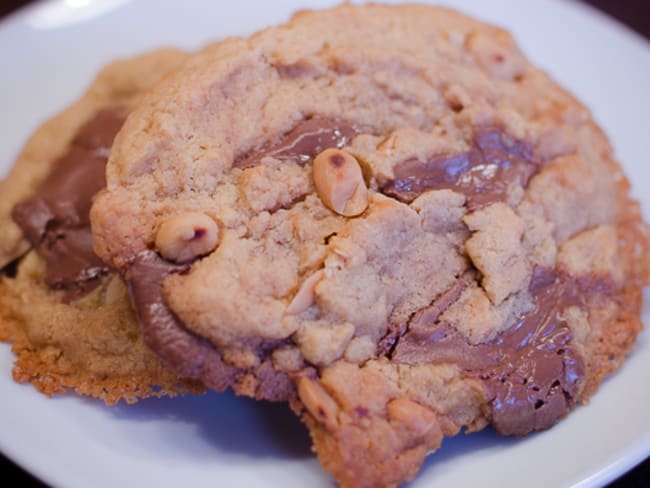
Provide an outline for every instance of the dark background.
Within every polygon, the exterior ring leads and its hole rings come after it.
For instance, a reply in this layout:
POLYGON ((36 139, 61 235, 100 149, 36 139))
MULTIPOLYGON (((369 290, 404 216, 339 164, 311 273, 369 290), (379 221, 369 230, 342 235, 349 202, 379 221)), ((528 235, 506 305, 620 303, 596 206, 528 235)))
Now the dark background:
MULTIPOLYGON (((616 18, 649 39, 650 39, 650 0, 583 0, 587 3, 597 8, 616 18)), ((650 457, 644 462, 621 478, 612 483, 608 488, 650 488, 650 457)), ((31 487, 42 487, 42 484, 19 468, 0 454, 0 479, 13 481, 12 486, 31 487)), ((30 2, 23 0, 0 0, 0 17, 1 17, 30 2)), ((0 484, 7 486, 4 482, 0 484)), ((553 469, 550 465, 548 469, 553 469)))

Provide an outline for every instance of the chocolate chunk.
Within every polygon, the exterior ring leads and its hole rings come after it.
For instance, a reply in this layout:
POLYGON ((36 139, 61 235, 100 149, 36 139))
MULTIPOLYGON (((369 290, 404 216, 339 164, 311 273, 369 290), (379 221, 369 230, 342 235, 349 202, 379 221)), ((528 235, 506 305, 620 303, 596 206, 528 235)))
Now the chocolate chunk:
POLYGON ((315 117, 300 122, 289 132, 280 138, 280 140, 270 146, 264 147, 242 158, 235 161, 234 166, 243 169, 258 165, 263 157, 271 157, 282 160, 295 160, 301 163, 306 163, 318 154, 326 149, 333 148, 342 148, 357 134, 357 130, 347 122, 331 118, 315 117))
POLYGON ((448 324, 437 322, 437 316, 429 318, 430 322, 411 323, 409 330, 398 343, 392 357, 394 361, 409 364, 433 364, 452 363, 458 365, 466 374, 484 382, 491 395, 492 423, 497 432, 506 435, 520 435, 550 427, 574 404, 579 385, 585 374, 584 362, 572 343, 572 332, 561 314, 565 308, 574 305, 581 305, 580 296, 590 290, 580 290, 583 285, 562 274, 557 274, 553 270, 537 269, 529 287, 535 306, 533 310, 519 318, 515 324, 488 343, 471 345, 462 334, 448 324))
POLYGON ((95 194, 105 186, 105 167, 112 142, 125 118, 123 110, 112 108, 103 110, 81 128, 66 153, 55 163, 52 171, 33 197, 16 205, 12 213, 13 218, 31 244, 46 261, 47 269, 45 281, 51 287, 69 291, 64 300, 68 301, 96 287, 101 276, 107 273, 109 269, 94 253, 90 226, 89 212, 95 194))
POLYGON ((379 182, 382 192, 401 201, 409 203, 427 190, 449 189, 466 195, 469 209, 474 210, 498 201, 507 200, 508 189, 512 185, 526 186, 530 178, 537 170, 537 166, 532 160, 532 148, 523 142, 510 141, 500 129, 492 127, 480 127, 475 129, 473 146, 466 152, 455 155, 443 155, 424 162, 414 159, 409 159, 399 163, 394 168, 394 179, 379 182))
POLYGON ((496 430, 503 434, 523 435, 531 431, 550 427, 571 408, 578 391, 578 386, 585 373, 584 363, 572 342, 573 335, 567 323, 562 317, 562 311, 569 306, 580 305, 578 285, 575 281, 565 276, 556 276, 552 283, 548 270, 537 270, 529 288, 535 302, 535 309, 523 317, 512 327, 493 341, 502 354, 500 362, 486 377, 488 388, 496 394, 493 403, 493 424, 496 430))
POLYGON ((140 252, 131 264, 125 277, 137 317, 138 317, 145 343, 167 361, 180 378, 202 378, 206 385, 221 392, 233 382, 235 369, 223 363, 220 356, 207 341, 189 332, 167 306, 162 295, 162 286, 165 279, 172 274, 186 271, 189 266, 172 264, 151 251, 140 252))
POLYGON ((79 293, 84 293, 90 291, 96 287, 98 279, 109 270, 106 265, 94 254, 92 236, 90 228, 85 226, 78 228, 70 227, 60 234, 55 231, 47 232, 45 239, 39 247, 39 251, 45 256, 47 264, 45 279, 46 284, 53 288, 69 288, 74 285, 79 293))

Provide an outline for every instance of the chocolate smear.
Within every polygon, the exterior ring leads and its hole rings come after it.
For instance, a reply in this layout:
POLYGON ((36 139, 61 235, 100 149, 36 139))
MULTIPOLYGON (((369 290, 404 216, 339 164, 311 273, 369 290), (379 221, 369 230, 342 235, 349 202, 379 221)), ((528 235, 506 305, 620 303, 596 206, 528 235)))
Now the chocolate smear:
POLYGON ((208 342, 189 332, 165 303, 162 291, 163 281, 172 274, 185 272, 189 265, 177 265, 165 260, 153 251, 147 250, 139 253, 132 262, 125 276, 135 311, 140 323, 144 341, 153 350, 163 357, 180 377, 202 379, 206 385, 221 392, 232 383, 236 369, 223 363, 219 355, 208 342))
POLYGON ((63 301, 70 301, 95 288, 99 283, 99 278, 110 270, 95 254, 93 248, 89 214, 94 195, 105 186, 105 167, 113 140, 125 120, 125 112, 117 108, 108 108, 99 112, 79 130, 65 154, 55 162, 52 171, 41 185, 34 196, 16 205, 12 212, 13 219, 22 230, 28 241, 46 261, 47 269, 45 279, 46 284, 52 288, 68 290, 63 301))
POLYGON ((532 147, 525 143, 511 140, 497 127, 477 127, 474 132, 474 139, 472 147, 464 153, 453 155, 441 155, 426 161, 411 159, 400 162, 393 169, 395 177, 391 180, 380 181, 380 190, 385 194, 408 204, 423 193, 430 190, 449 189, 464 194, 470 211, 483 207, 495 202, 507 200, 508 189, 513 185, 526 186, 529 180, 537 170, 537 165, 532 159, 532 147))
POLYGON ((357 134, 355 127, 347 122, 333 118, 314 117, 300 122, 290 131, 274 143, 258 150, 242 158, 235 161, 234 166, 242 169, 257 166, 264 157, 271 157, 281 160, 294 160, 303 164, 308 162, 325 149, 334 148, 341 148, 348 144, 357 134))
POLYGON ((496 431, 504 435, 524 435, 532 431, 550 428, 574 405, 585 370, 584 362, 572 342, 572 332, 561 314, 568 306, 583 305, 579 296, 590 291, 581 289, 587 285, 555 271, 537 268, 529 288, 534 301, 534 309, 517 320, 514 325, 488 343, 472 345, 455 328, 427 314, 427 322, 412 323, 409 330, 396 345, 392 360, 408 364, 456 364, 469 376, 484 382, 491 397, 492 423, 496 431))

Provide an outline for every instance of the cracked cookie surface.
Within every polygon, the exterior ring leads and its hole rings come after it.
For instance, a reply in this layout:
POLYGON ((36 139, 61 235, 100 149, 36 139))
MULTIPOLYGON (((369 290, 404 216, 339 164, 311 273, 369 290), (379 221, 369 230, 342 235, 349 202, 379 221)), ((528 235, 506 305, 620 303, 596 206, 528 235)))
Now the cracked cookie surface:
POLYGON ((170 395, 202 389, 196 381, 182 380, 145 346, 123 282, 115 272, 111 270, 94 254, 90 230, 89 211, 94 196, 105 184, 105 166, 113 139, 129 111, 140 99, 144 91, 185 59, 186 53, 172 49, 158 51, 113 63, 102 70, 82 97, 66 110, 41 126, 26 144, 14 167, 0 189, 0 264, 5 271, 0 277, 0 338, 11 343, 17 357, 13 369, 13 377, 19 382, 30 382, 39 390, 48 395, 70 391, 99 398, 110 404, 123 400, 130 403, 144 397, 170 395))
POLYGON ((201 379, 206 385, 262 399, 290 401, 309 428, 321 462, 343 486, 394 486, 415 476, 426 454, 438 448, 444 437, 491 426, 504 435, 519 435, 550 427, 593 393, 604 375, 620 366, 640 329, 641 290, 648 280, 648 232, 608 143, 585 107, 524 58, 507 32, 444 9, 421 6, 344 6, 329 10, 299 13, 286 25, 262 31, 247 39, 232 39, 207 47, 145 97, 116 139, 108 167, 108 184, 91 209, 98 255, 122 271, 130 287, 145 339, 181 376, 201 379), (183 259, 174 246, 188 242, 183 259), (168 228, 178 228, 177 240, 166 235, 168 228), (166 256, 165 246, 172 241, 174 252, 166 256))

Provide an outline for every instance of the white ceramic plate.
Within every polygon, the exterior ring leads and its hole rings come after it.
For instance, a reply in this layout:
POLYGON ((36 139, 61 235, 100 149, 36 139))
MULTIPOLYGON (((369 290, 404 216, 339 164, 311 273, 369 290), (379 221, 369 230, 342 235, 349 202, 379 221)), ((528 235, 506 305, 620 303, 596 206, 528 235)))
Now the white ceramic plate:
MULTIPOLYGON (((310 452, 307 434, 283 405, 260 405, 230 394, 147 401, 128 407, 105 408, 101 403, 71 396, 47 399, 28 386, 14 384, 10 375, 12 356, 7 346, 0 346, 0 450, 49 484, 71 488, 130 486, 179 487, 332 486, 310 452)), ((59 111, 80 95, 100 67, 111 60, 165 45, 193 48, 226 35, 246 34, 286 19, 295 9, 335 3, 330 1, 295 0, 214 2, 203 0, 59 0, 40 3, 0 22, 0 63, 2 67, 0 101, 0 174, 5 173, 31 131, 43 120, 59 111)), ((606 483, 650 454, 650 387, 650 337, 645 331, 623 369, 606 381, 589 406, 579 408, 553 429, 520 440, 501 438, 489 432, 446 440, 441 450, 428 460, 413 487, 489 485, 502 487, 594 486, 606 483)), ((648 115, 650 111, 650 48, 644 40, 576 2, 529 0, 446 0, 447 4, 511 30, 530 59, 547 70, 588 105, 609 136, 633 184, 634 195, 642 198, 645 215, 650 215, 648 152, 648 115)), ((649 324, 647 306, 643 320, 649 324)))

